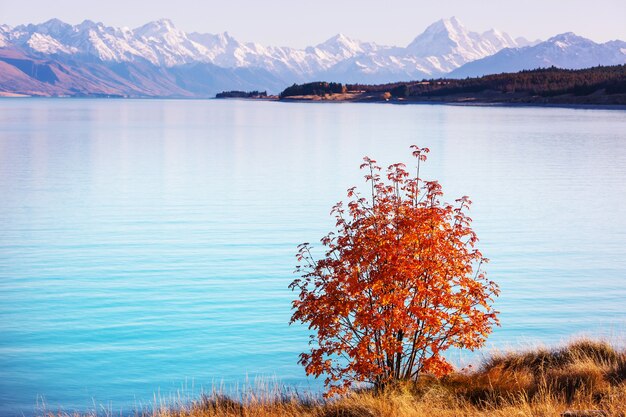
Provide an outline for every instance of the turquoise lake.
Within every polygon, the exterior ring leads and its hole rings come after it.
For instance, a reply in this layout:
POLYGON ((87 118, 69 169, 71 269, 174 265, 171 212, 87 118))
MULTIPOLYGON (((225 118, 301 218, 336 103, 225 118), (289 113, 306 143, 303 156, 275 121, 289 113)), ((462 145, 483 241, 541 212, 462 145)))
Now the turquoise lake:
POLYGON ((447 201, 468 194, 474 202, 471 213, 483 253, 492 261, 486 267, 489 277, 500 284, 502 293, 496 304, 502 322, 480 353, 451 352, 449 357, 459 365, 475 361, 493 349, 521 348, 538 343, 559 343, 580 335, 601 336, 622 344, 626 334, 626 111, 523 107, 472 107, 435 105, 333 104, 201 100, 1 99, 0 104, 0 416, 31 414, 43 410, 107 410, 120 414, 180 395, 191 397, 216 385, 233 391, 259 379, 279 378, 282 383, 303 390, 319 391, 321 382, 306 378, 296 356, 307 348, 307 328, 288 325, 294 294, 286 287, 294 278, 296 245, 303 242, 316 242, 335 225, 328 212, 350 186, 364 184, 359 166, 365 154, 385 165, 410 159, 410 144, 432 149, 422 177, 441 181, 447 201))

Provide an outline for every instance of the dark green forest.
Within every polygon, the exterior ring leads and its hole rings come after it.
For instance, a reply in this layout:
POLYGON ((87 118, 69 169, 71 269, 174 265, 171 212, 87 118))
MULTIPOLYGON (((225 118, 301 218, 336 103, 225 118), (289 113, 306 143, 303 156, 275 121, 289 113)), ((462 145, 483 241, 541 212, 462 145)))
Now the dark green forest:
POLYGON ((234 91, 224 91, 220 93, 216 94, 216 98, 260 98, 267 97, 267 91, 252 91, 248 92, 244 91, 232 90, 234 91))
POLYGON ((505 73, 465 79, 451 79, 445 78, 374 85, 357 84, 323 83, 319 82, 292 86, 286 89, 280 94, 281 98, 305 95, 319 95, 344 92, 368 95, 390 93, 393 99, 408 99, 443 100, 447 97, 454 97, 460 95, 479 96, 494 95, 504 99, 508 97, 540 97, 547 98, 566 95, 577 97, 596 95, 626 95, 626 64, 616 66, 601 66, 578 70, 561 69, 554 67, 522 71, 515 73, 505 73))
POLYGON ((300 84, 302 85, 294 84, 287 88, 282 92, 281 92, 279 97, 282 98, 295 96, 316 95, 334 94, 346 92, 346 86, 340 83, 330 82, 310 82, 312 83, 300 84))

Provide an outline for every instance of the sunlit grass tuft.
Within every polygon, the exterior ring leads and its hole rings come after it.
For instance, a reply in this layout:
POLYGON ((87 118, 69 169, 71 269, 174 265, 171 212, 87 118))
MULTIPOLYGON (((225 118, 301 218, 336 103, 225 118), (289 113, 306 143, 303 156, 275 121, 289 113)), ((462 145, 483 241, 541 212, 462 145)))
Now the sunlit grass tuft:
MULTIPOLYGON (((487 359, 476 371, 458 372, 441 379, 425 376, 415 383, 402 383, 379 392, 364 390, 328 400, 287 391, 276 384, 257 382, 258 388, 243 391, 236 396, 227 396, 217 391, 190 402, 156 404, 152 409, 136 412, 141 417, 271 417, 275 416, 296 417, 423 417, 560 416, 567 411, 587 410, 587 415, 626 417, 626 351, 619 350, 607 342, 582 339, 557 348, 537 348, 526 351, 496 354, 487 359)), ((61 413, 43 413, 48 417, 65 415, 61 413)))

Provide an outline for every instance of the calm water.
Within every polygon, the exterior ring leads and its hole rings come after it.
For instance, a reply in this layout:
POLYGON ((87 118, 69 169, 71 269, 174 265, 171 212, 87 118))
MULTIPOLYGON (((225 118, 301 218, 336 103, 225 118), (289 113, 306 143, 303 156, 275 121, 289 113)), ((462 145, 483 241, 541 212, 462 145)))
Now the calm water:
POLYGON ((408 159, 411 143, 432 148, 424 177, 440 179, 450 200, 465 194, 472 196, 474 225, 489 263, 489 276, 501 284, 502 295, 498 301, 502 324, 490 339, 490 348, 518 347, 533 342, 559 342, 578 334, 602 335, 623 341, 626 323, 626 111, 359 104, 291 104, 233 101, 51 100, 0 99, 0 415, 31 414, 42 397, 49 409, 84 410, 102 406, 117 412, 152 402, 154 392, 168 398, 179 389, 192 393, 219 383, 231 387, 259 376, 279 376, 284 383, 316 390, 320 383, 306 379, 296 356, 307 347, 306 330, 288 325, 292 294, 286 287, 293 278, 295 245, 305 241, 316 241, 333 226, 328 209, 345 195, 345 188, 362 183, 358 165, 366 154, 386 164, 408 159))

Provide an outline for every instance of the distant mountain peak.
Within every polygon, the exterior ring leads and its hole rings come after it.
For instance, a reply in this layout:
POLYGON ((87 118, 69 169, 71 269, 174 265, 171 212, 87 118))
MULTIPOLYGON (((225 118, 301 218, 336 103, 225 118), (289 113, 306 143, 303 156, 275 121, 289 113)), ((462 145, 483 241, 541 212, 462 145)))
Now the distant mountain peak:
POLYGON ((453 16, 449 18, 443 18, 433 23, 427 27, 424 31, 424 33, 444 32, 453 33, 462 31, 466 30, 464 26, 460 20, 453 16))
POLYGON ((503 32, 495 28, 491 28, 483 33, 485 35, 494 35, 499 36, 503 35, 503 32))
POLYGON ((347 36, 343 33, 340 32, 334 36, 332 36, 325 42, 352 42, 355 40, 347 36))
POLYGON ((455 16, 453 16, 446 18, 442 18, 436 21, 432 24, 429 26, 444 26, 448 27, 453 26, 463 26, 462 22, 455 16))
POLYGON ((66 26, 70 25, 66 23, 57 18, 52 18, 40 24, 41 26, 48 27, 52 27, 66 26))
POLYGON ((156 23, 161 26, 167 28, 175 28, 173 21, 167 18, 162 18, 157 20, 153 23, 156 23))
POLYGON ((97 23, 89 19, 85 19, 77 26, 80 27, 92 27, 97 26, 97 23))
POLYGON ((92 30, 102 31, 107 29, 115 31, 119 29, 115 28, 108 28, 101 22, 95 22, 91 20, 87 19, 82 22, 73 28, 75 32, 76 31, 87 30, 94 29, 92 30))
POLYGON ((446 18, 442 19, 442 20, 447 27, 451 27, 456 28, 464 27, 463 23, 455 16, 451 16, 450 18, 446 18))
MULTIPOLYGON (((521 67, 594 65, 624 61, 626 43, 619 41, 599 45, 571 33, 561 34, 534 46, 523 38, 515 40, 501 30, 491 29, 481 33, 468 30, 458 18, 453 16, 436 21, 430 25, 406 47, 383 46, 372 42, 363 42, 340 32, 319 44, 302 49, 263 45, 253 42, 240 42, 228 33, 187 33, 177 28, 170 19, 159 19, 134 29, 107 26, 100 22, 87 20, 77 25, 70 25, 58 19, 51 19, 44 23, 23 25, 13 28, 0 24, 0 46, 4 55, 18 53, 36 61, 48 60, 58 63, 59 79, 63 79, 64 66, 72 66, 76 71, 66 82, 80 84, 91 92, 96 85, 106 90, 108 85, 120 85, 120 78, 128 77, 120 91, 130 91, 143 79, 145 91, 151 91, 155 83, 164 82, 162 87, 174 95, 174 85, 179 82, 184 89, 218 83, 226 89, 236 89, 248 84, 258 90, 316 79, 355 83, 382 83, 432 77, 446 76, 461 66, 499 54, 497 59, 508 62, 518 60, 521 67), (194 75, 195 78, 162 78, 165 73, 194 75), (106 80, 100 78, 108 71, 113 71, 106 80), (96 65, 101 67, 89 74, 96 65)), ((492 64, 481 66, 480 70, 491 74, 499 66, 492 64)))
POLYGON ((316 46, 317 49, 338 57, 348 58, 364 52, 368 52, 376 49, 377 47, 371 43, 367 43, 348 37, 342 33, 338 33, 324 42, 316 46))
POLYGON ((42 23, 36 24, 23 25, 16 27, 16 29, 25 30, 29 32, 37 32, 41 34, 55 36, 61 36, 67 32, 72 30, 72 26, 56 18, 52 18, 42 23))
POLYGON ((456 41, 460 34, 464 34, 466 30, 458 19, 452 17, 439 20, 430 25, 407 46, 407 49, 420 56, 435 55, 428 52, 432 45, 437 54, 450 52, 456 45, 456 41))
POLYGON ((227 31, 225 31, 217 35, 221 38, 227 41, 233 41, 236 39, 227 31))
POLYGON ((458 66, 470 61, 491 55, 504 48, 516 47, 517 43, 507 34, 495 29, 488 30, 482 34, 470 31, 462 24, 460 20, 453 16, 449 18, 441 19, 428 27, 405 48, 416 57, 426 58, 431 57, 447 57, 452 64, 458 66))
POLYGON ((351 38, 342 33, 338 33, 320 44, 320 46, 323 45, 335 45, 339 44, 344 45, 357 44, 362 43, 359 41, 351 38))
POLYGON ((174 24, 170 19, 163 18, 158 20, 150 22, 134 30, 135 33, 140 36, 157 36, 179 31, 174 24))
POLYGON ((505 72, 514 72, 539 68, 553 67, 568 69, 579 69, 592 67, 600 65, 621 65, 626 64, 626 49, 622 48, 623 42, 609 42, 600 44, 571 32, 567 32, 551 37, 546 41, 516 49, 506 49, 487 57, 468 63, 448 74, 453 78, 477 76, 505 72))
POLYGON ((572 32, 564 32, 566 33, 559 34, 549 38, 547 42, 553 43, 558 42, 569 44, 587 43, 591 42, 596 43, 588 39, 583 37, 576 34, 572 32))

